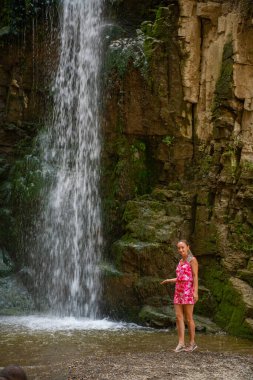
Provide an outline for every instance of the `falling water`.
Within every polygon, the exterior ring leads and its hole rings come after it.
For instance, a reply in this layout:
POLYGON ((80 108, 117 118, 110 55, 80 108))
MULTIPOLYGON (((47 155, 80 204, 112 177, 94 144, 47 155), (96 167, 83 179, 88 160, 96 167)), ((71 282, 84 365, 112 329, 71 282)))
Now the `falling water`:
POLYGON ((52 312, 62 315, 70 315, 97 318, 100 283, 98 266, 101 256, 102 239, 100 210, 99 181, 100 142, 99 133, 99 92, 98 77, 101 59, 100 54, 100 39, 102 4, 102 0, 62 0, 61 48, 60 52, 59 65, 53 88, 54 96, 54 110, 53 121, 43 145, 46 169, 53 168, 54 173, 51 177, 51 186, 47 193, 43 215, 43 233, 39 236, 40 249, 40 261, 37 256, 36 284, 41 297, 45 298, 52 312))

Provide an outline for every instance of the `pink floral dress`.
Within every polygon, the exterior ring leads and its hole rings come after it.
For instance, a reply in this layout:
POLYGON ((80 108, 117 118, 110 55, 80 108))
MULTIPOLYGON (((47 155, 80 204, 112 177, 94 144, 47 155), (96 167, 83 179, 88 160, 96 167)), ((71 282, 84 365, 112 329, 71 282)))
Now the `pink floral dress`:
POLYGON ((192 270, 190 262, 192 258, 191 256, 188 261, 182 262, 184 261, 180 261, 176 269, 176 273, 177 279, 175 289, 174 300, 174 304, 195 304, 193 296, 194 291, 193 284, 193 277, 192 270))

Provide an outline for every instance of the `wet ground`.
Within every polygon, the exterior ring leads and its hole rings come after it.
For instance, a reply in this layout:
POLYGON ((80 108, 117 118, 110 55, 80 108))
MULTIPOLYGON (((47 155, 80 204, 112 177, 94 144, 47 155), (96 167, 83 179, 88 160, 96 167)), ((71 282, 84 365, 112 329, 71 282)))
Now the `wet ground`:
POLYGON ((18 364, 25 368, 30 380, 105 379, 129 380, 148 379, 230 379, 248 380, 253 379, 253 342, 228 336, 224 334, 213 335, 197 334, 198 350, 191 353, 184 352, 176 354, 172 351, 177 342, 176 331, 143 329, 138 326, 104 320, 100 321, 78 320, 71 318, 58 319, 44 316, 15 317, 0 317, 0 368, 12 363, 18 364))
POLYGON ((196 351, 192 353, 180 353, 176 354, 169 351, 168 352, 130 353, 100 357, 87 357, 80 362, 73 363, 70 367, 68 380, 93 380, 103 380, 107 379, 114 380, 173 380, 211 380, 215 379, 224 380, 253 380, 253 356, 243 356, 232 354, 226 354, 210 352, 196 351))

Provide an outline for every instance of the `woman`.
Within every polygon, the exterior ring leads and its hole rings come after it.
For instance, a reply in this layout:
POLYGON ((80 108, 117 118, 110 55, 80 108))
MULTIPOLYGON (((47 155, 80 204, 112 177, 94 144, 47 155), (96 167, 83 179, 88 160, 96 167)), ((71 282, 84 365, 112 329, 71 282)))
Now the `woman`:
POLYGON ((198 300, 198 263, 196 258, 191 253, 189 245, 186 240, 180 240, 177 244, 178 251, 181 256, 181 259, 176 269, 176 278, 168 279, 161 282, 160 284, 175 283, 174 305, 176 317, 176 322, 178 334, 178 344, 174 352, 186 351, 190 352, 195 350, 197 346, 195 342, 195 324, 193 318, 193 313, 194 305, 198 300), (184 315, 188 325, 190 342, 188 346, 185 346, 185 330, 184 315))

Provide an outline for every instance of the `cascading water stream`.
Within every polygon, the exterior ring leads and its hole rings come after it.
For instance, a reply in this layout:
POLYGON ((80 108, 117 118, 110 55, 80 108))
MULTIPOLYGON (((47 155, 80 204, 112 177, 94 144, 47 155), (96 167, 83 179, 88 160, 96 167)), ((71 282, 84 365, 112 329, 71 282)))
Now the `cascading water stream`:
POLYGON ((99 71, 101 59, 100 55, 101 49, 100 40, 102 5, 103 0, 62 0, 61 50, 58 69, 53 88, 54 96, 54 104, 53 121, 43 142, 43 151, 45 168, 52 171, 50 187, 47 191, 42 214, 42 232, 39 236, 35 258, 35 267, 36 285, 39 297, 46 299, 51 311, 57 314, 80 316, 95 318, 97 314, 100 289, 100 282, 98 266, 101 256, 102 242, 99 185, 100 150, 99 121, 99 71))

